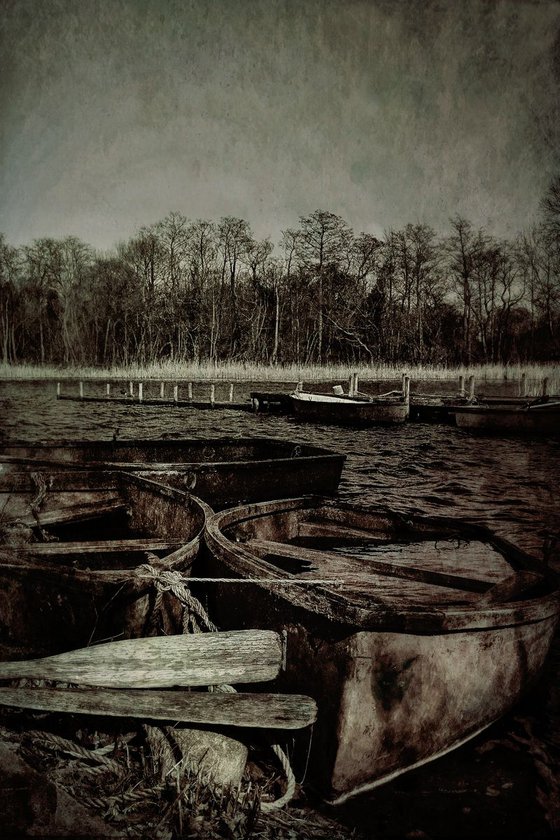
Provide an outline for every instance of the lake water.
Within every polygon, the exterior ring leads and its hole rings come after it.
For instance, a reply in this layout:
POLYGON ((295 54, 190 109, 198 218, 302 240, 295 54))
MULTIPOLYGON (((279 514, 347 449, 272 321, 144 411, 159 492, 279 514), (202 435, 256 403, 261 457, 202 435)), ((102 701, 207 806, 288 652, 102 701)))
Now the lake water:
MULTIPOLYGON (((449 425, 406 424, 399 427, 353 429, 297 423, 292 418, 219 409, 205 411, 180 407, 56 400, 56 383, 26 383, 0 383, 1 439, 111 438, 116 431, 120 438, 177 435, 200 439, 223 436, 271 437, 323 446, 347 455, 339 492, 344 500, 387 504, 400 510, 450 515, 487 524, 503 536, 538 556, 556 539, 560 553, 560 439, 503 439, 472 435, 449 425)), ((443 759, 414 772, 335 812, 338 819, 376 838, 403 837, 552 837, 560 824, 560 690, 560 647, 557 639, 542 683, 525 702, 482 736, 443 759)), ((273 390, 268 384, 247 383, 236 385, 235 401, 247 399, 251 390, 273 390)), ((104 392, 104 383, 86 384, 86 394, 104 392)), ((216 386, 216 399, 227 399, 228 385, 216 386)), ((158 396, 159 382, 145 387, 145 396, 158 396)), ((63 393, 78 393, 76 383, 63 386, 63 393)), ((112 387, 115 394, 126 389, 124 384, 112 387)))

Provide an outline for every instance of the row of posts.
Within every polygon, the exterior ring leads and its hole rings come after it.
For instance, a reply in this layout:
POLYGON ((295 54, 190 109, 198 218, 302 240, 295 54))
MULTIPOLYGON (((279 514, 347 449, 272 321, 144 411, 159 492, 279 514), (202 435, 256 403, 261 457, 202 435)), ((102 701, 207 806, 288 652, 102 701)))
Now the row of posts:
MULTIPOLYGON (((211 404, 215 404, 215 384, 211 382, 209 392, 209 400, 211 404)), ((188 381, 187 388, 187 398, 189 402, 193 402, 193 383, 188 381)), ((138 382, 138 401, 142 402, 144 398, 144 383, 138 382)), ((179 402, 179 387, 176 383, 173 387, 173 402, 179 402)), ((234 383, 229 383, 229 402, 232 403, 234 399, 234 383)), ((166 383, 162 381, 160 384, 160 399, 164 401, 166 383)), ((134 381, 129 381, 128 395, 132 398, 134 397, 134 381)), ((79 381, 79 395, 80 399, 84 399, 84 385, 83 381, 79 381)), ((106 383, 106 397, 111 398, 111 383, 106 383)), ((57 382, 57 397, 61 397, 61 383, 57 382)))
MULTIPOLYGON (((352 373, 349 378, 348 392, 349 396, 356 396, 359 392, 359 382, 358 373, 352 373)), ((405 399, 410 393, 410 377, 403 373, 402 378, 402 392, 405 399)), ((475 376, 471 374, 468 378, 468 399, 474 399, 475 393, 475 376)), ((519 396, 523 397, 527 396, 527 378, 525 373, 522 373, 520 381, 519 396)), ((459 392, 462 397, 466 396, 465 377, 462 373, 459 377, 459 392)), ((542 381, 541 396, 548 396, 549 378, 545 377, 542 381)), ((187 382, 187 400, 192 403, 193 397, 193 382, 187 382)), ((215 404, 215 383, 210 384, 209 400, 211 404, 215 404)), ((179 402, 179 387, 176 383, 173 387, 173 402, 179 402)), ((143 402, 143 382, 138 382, 138 401, 143 402)), ((234 383, 229 384, 229 402, 232 403, 234 398, 234 383)), ((166 383, 162 381, 160 385, 160 399, 164 400, 166 383)), ((79 381, 79 398, 84 399, 84 382, 79 381)), ((129 397, 134 398, 134 381, 129 381, 129 397)), ((109 399, 111 395, 111 383, 106 383, 106 395, 109 399)), ((57 382, 57 397, 61 396, 61 383, 57 382)))
MULTIPOLYGON (((348 395, 355 396, 359 393, 358 382, 358 373, 352 373, 349 378, 348 395)), ((405 399, 410 396, 410 377, 404 373, 402 375, 402 394, 405 399)), ((527 378, 526 373, 522 373, 520 381, 519 397, 527 397, 527 378)), ((470 375, 467 380, 468 386, 468 398, 473 400, 475 396, 475 379, 474 375, 470 375)), ((544 397, 548 396, 549 378, 545 376, 542 381, 540 396, 544 397)), ((462 373, 459 377, 459 392, 461 397, 465 397, 467 393, 465 386, 465 377, 462 373)))

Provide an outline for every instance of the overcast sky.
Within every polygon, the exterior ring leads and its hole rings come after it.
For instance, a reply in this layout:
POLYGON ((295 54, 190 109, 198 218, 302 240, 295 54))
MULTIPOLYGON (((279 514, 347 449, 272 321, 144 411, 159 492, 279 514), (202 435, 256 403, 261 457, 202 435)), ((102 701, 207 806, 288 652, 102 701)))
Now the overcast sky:
POLYGON ((555 0, 219 0, 0 0, 0 230, 13 245, 39 237, 75 235, 104 250, 175 210, 193 219, 234 215, 248 220, 256 235, 277 241, 281 230, 317 208, 338 213, 358 231, 377 233, 412 222, 426 222, 443 232, 450 216, 458 212, 499 235, 511 235, 534 220, 541 195, 560 165, 560 3, 555 0))

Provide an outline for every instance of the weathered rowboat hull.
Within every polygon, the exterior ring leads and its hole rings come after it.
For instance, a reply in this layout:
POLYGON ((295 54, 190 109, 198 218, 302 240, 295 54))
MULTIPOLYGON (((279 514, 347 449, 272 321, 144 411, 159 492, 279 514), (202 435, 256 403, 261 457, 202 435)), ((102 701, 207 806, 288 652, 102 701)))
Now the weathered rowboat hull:
MULTIPOLYGON (((312 503, 302 499, 237 508, 209 518, 205 536, 210 554, 208 574, 250 578, 257 584, 208 585, 215 596, 212 606, 222 627, 260 626, 287 632, 288 658, 281 688, 310 694, 318 701, 319 713, 312 744, 310 771, 323 793, 336 804, 448 752, 484 729, 507 711, 539 676, 558 622, 559 602, 556 582, 531 559, 481 527, 454 528, 443 520, 422 520, 418 532, 450 534, 493 546, 490 567, 475 578, 445 574, 423 592, 422 575, 415 581, 397 576, 386 579, 405 594, 379 595, 385 584, 382 575, 372 575, 372 583, 356 587, 348 556, 316 552, 300 547, 292 543, 319 532, 312 503), (502 583, 502 553, 510 550, 516 566, 538 576, 540 589, 507 597, 511 582, 502 583), (446 581, 453 587, 467 586, 466 590, 447 595, 446 581), (341 579, 342 586, 324 584, 324 578, 341 579), (442 592, 430 603, 430 587, 442 592), (284 553, 278 543, 292 539, 284 553)), ((336 509, 327 532, 332 539, 334 523, 350 523, 347 536, 365 526, 379 535, 379 523, 374 515, 336 509)), ((427 564, 427 581, 434 575, 427 564)), ((404 568, 414 576, 418 570, 404 568)))
POLYGON ((365 400, 348 397, 333 397, 327 395, 298 392, 290 396, 293 413, 297 419, 315 422, 346 425, 389 425, 403 423, 408 419, 409 406, 407 401, 401 399, 365 400))
POLYGON ((85 645, 108 638, 125 638, 162 632, 181 632, 180 617, 171 597, 155 605, 154 573, 180 571, 187 575, 199 549, 202 530, 209 508, 193 496, 138 476, 116 473, 66 471, 44 477, 37 473, 11 473, 0 491, 0 580, 0 658, 42 655, 85 645))
POLYGON ((105 441, 67 440, 44 442, 11 442, 0 447, 0 488, 5 473, 22 467, 25 462, 31 468, 57 468, 118 469, 146 474, 153 479, 193 492, 216 508, 248 501, 265 500, 293 495, 294 491, 306 493, 333 494, 337 491, 345 456, 311 445, 265 438, 219 438, 214 440, 158 439, 105 441))
POLYGON ((510 434, 553 435, 560 435, 560 404, 551 405, 543 404, 533 406, 503 406, 494 405, 464 406, 455 408, 455 422, 459 428, 475 431, 510 434))

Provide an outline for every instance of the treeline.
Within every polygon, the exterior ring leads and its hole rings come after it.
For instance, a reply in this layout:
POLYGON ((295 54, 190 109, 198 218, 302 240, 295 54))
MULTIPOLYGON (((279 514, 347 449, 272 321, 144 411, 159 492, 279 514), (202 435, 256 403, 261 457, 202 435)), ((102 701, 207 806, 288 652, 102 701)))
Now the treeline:
POLYGON ((197 361, 244 360, 259 363, 351 363, 364 362, 458 364, 545 361, 560 359, 560 178, 555 178, 543 200, 541 222, 512 241, 499 240, 460 217, 452 218, 446 236, 438 236, 428 225, 416 224, 390 231, 381 239, 365 233, 356 234, 340 216, 320 210, 299 219, 299 226, 283 231, 280 243, 255 239, 247 222, 237 218, 191 222, 176 212, 140 232, 108 254, 101 254, 74 237, 38 240, 17 249, 0 237, 0 343, 3 362, 96 365, 141 364, 163 359, 197 361))

